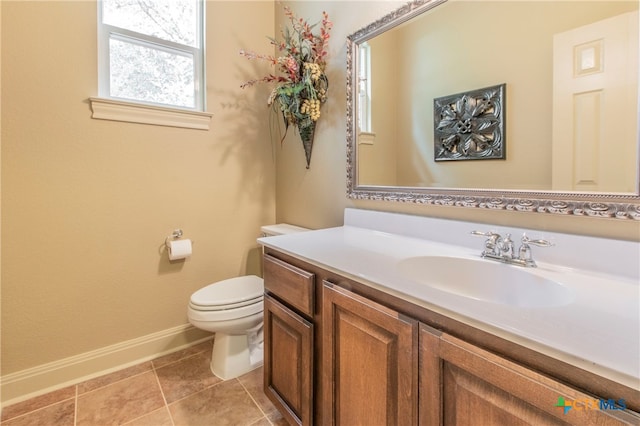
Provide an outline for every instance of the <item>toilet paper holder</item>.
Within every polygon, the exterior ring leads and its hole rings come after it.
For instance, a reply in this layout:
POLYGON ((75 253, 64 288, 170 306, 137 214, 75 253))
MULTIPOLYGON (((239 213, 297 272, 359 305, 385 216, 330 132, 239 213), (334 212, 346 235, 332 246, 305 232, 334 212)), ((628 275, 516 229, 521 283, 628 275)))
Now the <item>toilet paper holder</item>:
POLYGON ((165 245, 168 249, 169 247, 169 243, 171 239, 178 239, 182 237, 183 235, 183 233, 182 229, 177 229, 173 231, 172 235, 166 237, 165 241, 165 245))

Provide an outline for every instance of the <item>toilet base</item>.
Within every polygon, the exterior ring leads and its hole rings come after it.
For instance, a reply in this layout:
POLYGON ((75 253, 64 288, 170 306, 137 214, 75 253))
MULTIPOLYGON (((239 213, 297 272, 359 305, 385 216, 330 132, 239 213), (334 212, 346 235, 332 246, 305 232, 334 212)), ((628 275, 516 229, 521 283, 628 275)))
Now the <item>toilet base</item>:
POLYGON ((231 379, 242 375, 262 366, 263 364, 263 354, 261 348, 250 353, 248 341, 248 337, 246 334, 232 335, 216 332, 213 345, 212 356, 210 367, 213 374, 224 380, 231 379))

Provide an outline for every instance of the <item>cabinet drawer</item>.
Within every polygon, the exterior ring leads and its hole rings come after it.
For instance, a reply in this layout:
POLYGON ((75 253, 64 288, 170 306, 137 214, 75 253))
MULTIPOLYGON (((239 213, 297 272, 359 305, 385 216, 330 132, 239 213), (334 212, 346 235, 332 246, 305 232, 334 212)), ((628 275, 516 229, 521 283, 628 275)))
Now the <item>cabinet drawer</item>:
POLYGON ((289 264, 269 255, 264 255, 264 281, 265 291, 274 294, 281 300, 298 310, 301 313, 313 318, 314 306, 314 289, 315 275, 309 272, 289 264))

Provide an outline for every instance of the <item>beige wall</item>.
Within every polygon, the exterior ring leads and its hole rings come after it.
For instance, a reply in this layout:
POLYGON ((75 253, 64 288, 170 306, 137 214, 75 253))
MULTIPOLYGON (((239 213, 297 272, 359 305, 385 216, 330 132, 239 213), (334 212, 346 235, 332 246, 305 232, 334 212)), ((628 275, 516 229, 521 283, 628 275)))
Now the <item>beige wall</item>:
MULTIPOLYGON (((637 2, 597 2, 581 3, 577 13, 575 3, 542 1, 535 3, 530 2, 448 1, 416 25, 398 27, 394 36, 400 38, 398 75, 400 82, 398 93, 398 169, 401 173, 397 182, 398 186, 421 186, 550 190, 552 186, 552 116, 550 108, 553 102, 553 35, 593 22, 637 9, 637 2), (437 162, 433 161, 433 147, 420 142, 434 134, 432 99, 506 83, 504 110, 506 115, 505 138, 507 161, 477 161, 437 162), (486 23, 491 30, 479 32, 477 23, 486 23), (527 16, 528 20, 514 19, 518 16, 527 16), (526 57, 514 60, 525 51, 526 57)), ((620 161, 618 167, 628 166, 635 177, 637 164, 620 161)), ((630 191, 628 186, 618 188, 621 193, 630 191)))
MULTIPOLYGON (((317 129, 311 168, 306 170, 301 145, 296 135, 290 134, 278 152, 276 205, 278 221, 285 221, 313 228, 340 226, 344 207, 352 207, 399 212, 489 223, 497 223, 509 226, 528 227, 582 234, 640 240, 640 224, 629 221, 558 216, 518 212, 490 211, 484 210, 371 201, 354 201, 346 198, 346 100, 345 92, 346 64, 346 37, 361 28, 396 8, 405 2, 388 1, 372 2, 346 1, 339 2, 304 1, 300 2, 288 2, 296 13, 314 22, 320 20, 322 10, 326 10, 335 24, 331 39, 327 73, 330 82, 329 99, 322 109, 322 114, 317 129)), ((278 25, 282 24, 282 15, 277 15, 278 25)))
POLYGON ((92 119, 87 97, 97 96, 96 1, 2 1, 2 319, 2 375, 9 374, 185 324, 188 299, 195 290, 216 280, 259 271, 257 238, 260 225, 275 222, 275 164, 270 143, 265 88, 240 90, 241 82, 270 69, 239 56, 240 47, 272 52, 266 36, 274 33, 274 6, 272 1, 207 3, 207 81, 208 111, 214 113, 210 131, 193 130, 96 120, 92 119), (194 242, 192 258, 172 265, 160 250, 167 235, 179 227, 194 242))
MULTIPOLYGON (((360 183, 368 185, 397 185, 397 176, 400 171, 397 166, 397 151, 396 147, 398 115, 397 92, 400 85, 394 77, 399 72, 396 57, 398 49, 396 33, 392 33, 389 37, 378 37, 370 40, 371 51, 376 53, 371 56, 371 92, 375 95, 371 108, 372 132, 372 144, 358 144, 358 178, 360 183)), ((359 137, 359 142, 365 138, 359 137)))

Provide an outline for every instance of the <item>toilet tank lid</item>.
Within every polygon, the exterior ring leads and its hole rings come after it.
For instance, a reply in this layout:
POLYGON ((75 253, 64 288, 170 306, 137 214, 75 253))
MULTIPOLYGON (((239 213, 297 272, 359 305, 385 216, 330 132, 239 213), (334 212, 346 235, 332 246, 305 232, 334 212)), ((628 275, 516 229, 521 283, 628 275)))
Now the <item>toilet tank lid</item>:
POLYGON ((279 223, 281 224, 268 225, 262 226, 261 229, 262 233, 268 236, 272 236, 288 234, 305 231, 309 231, 309 229, 285 223, 279 223))

